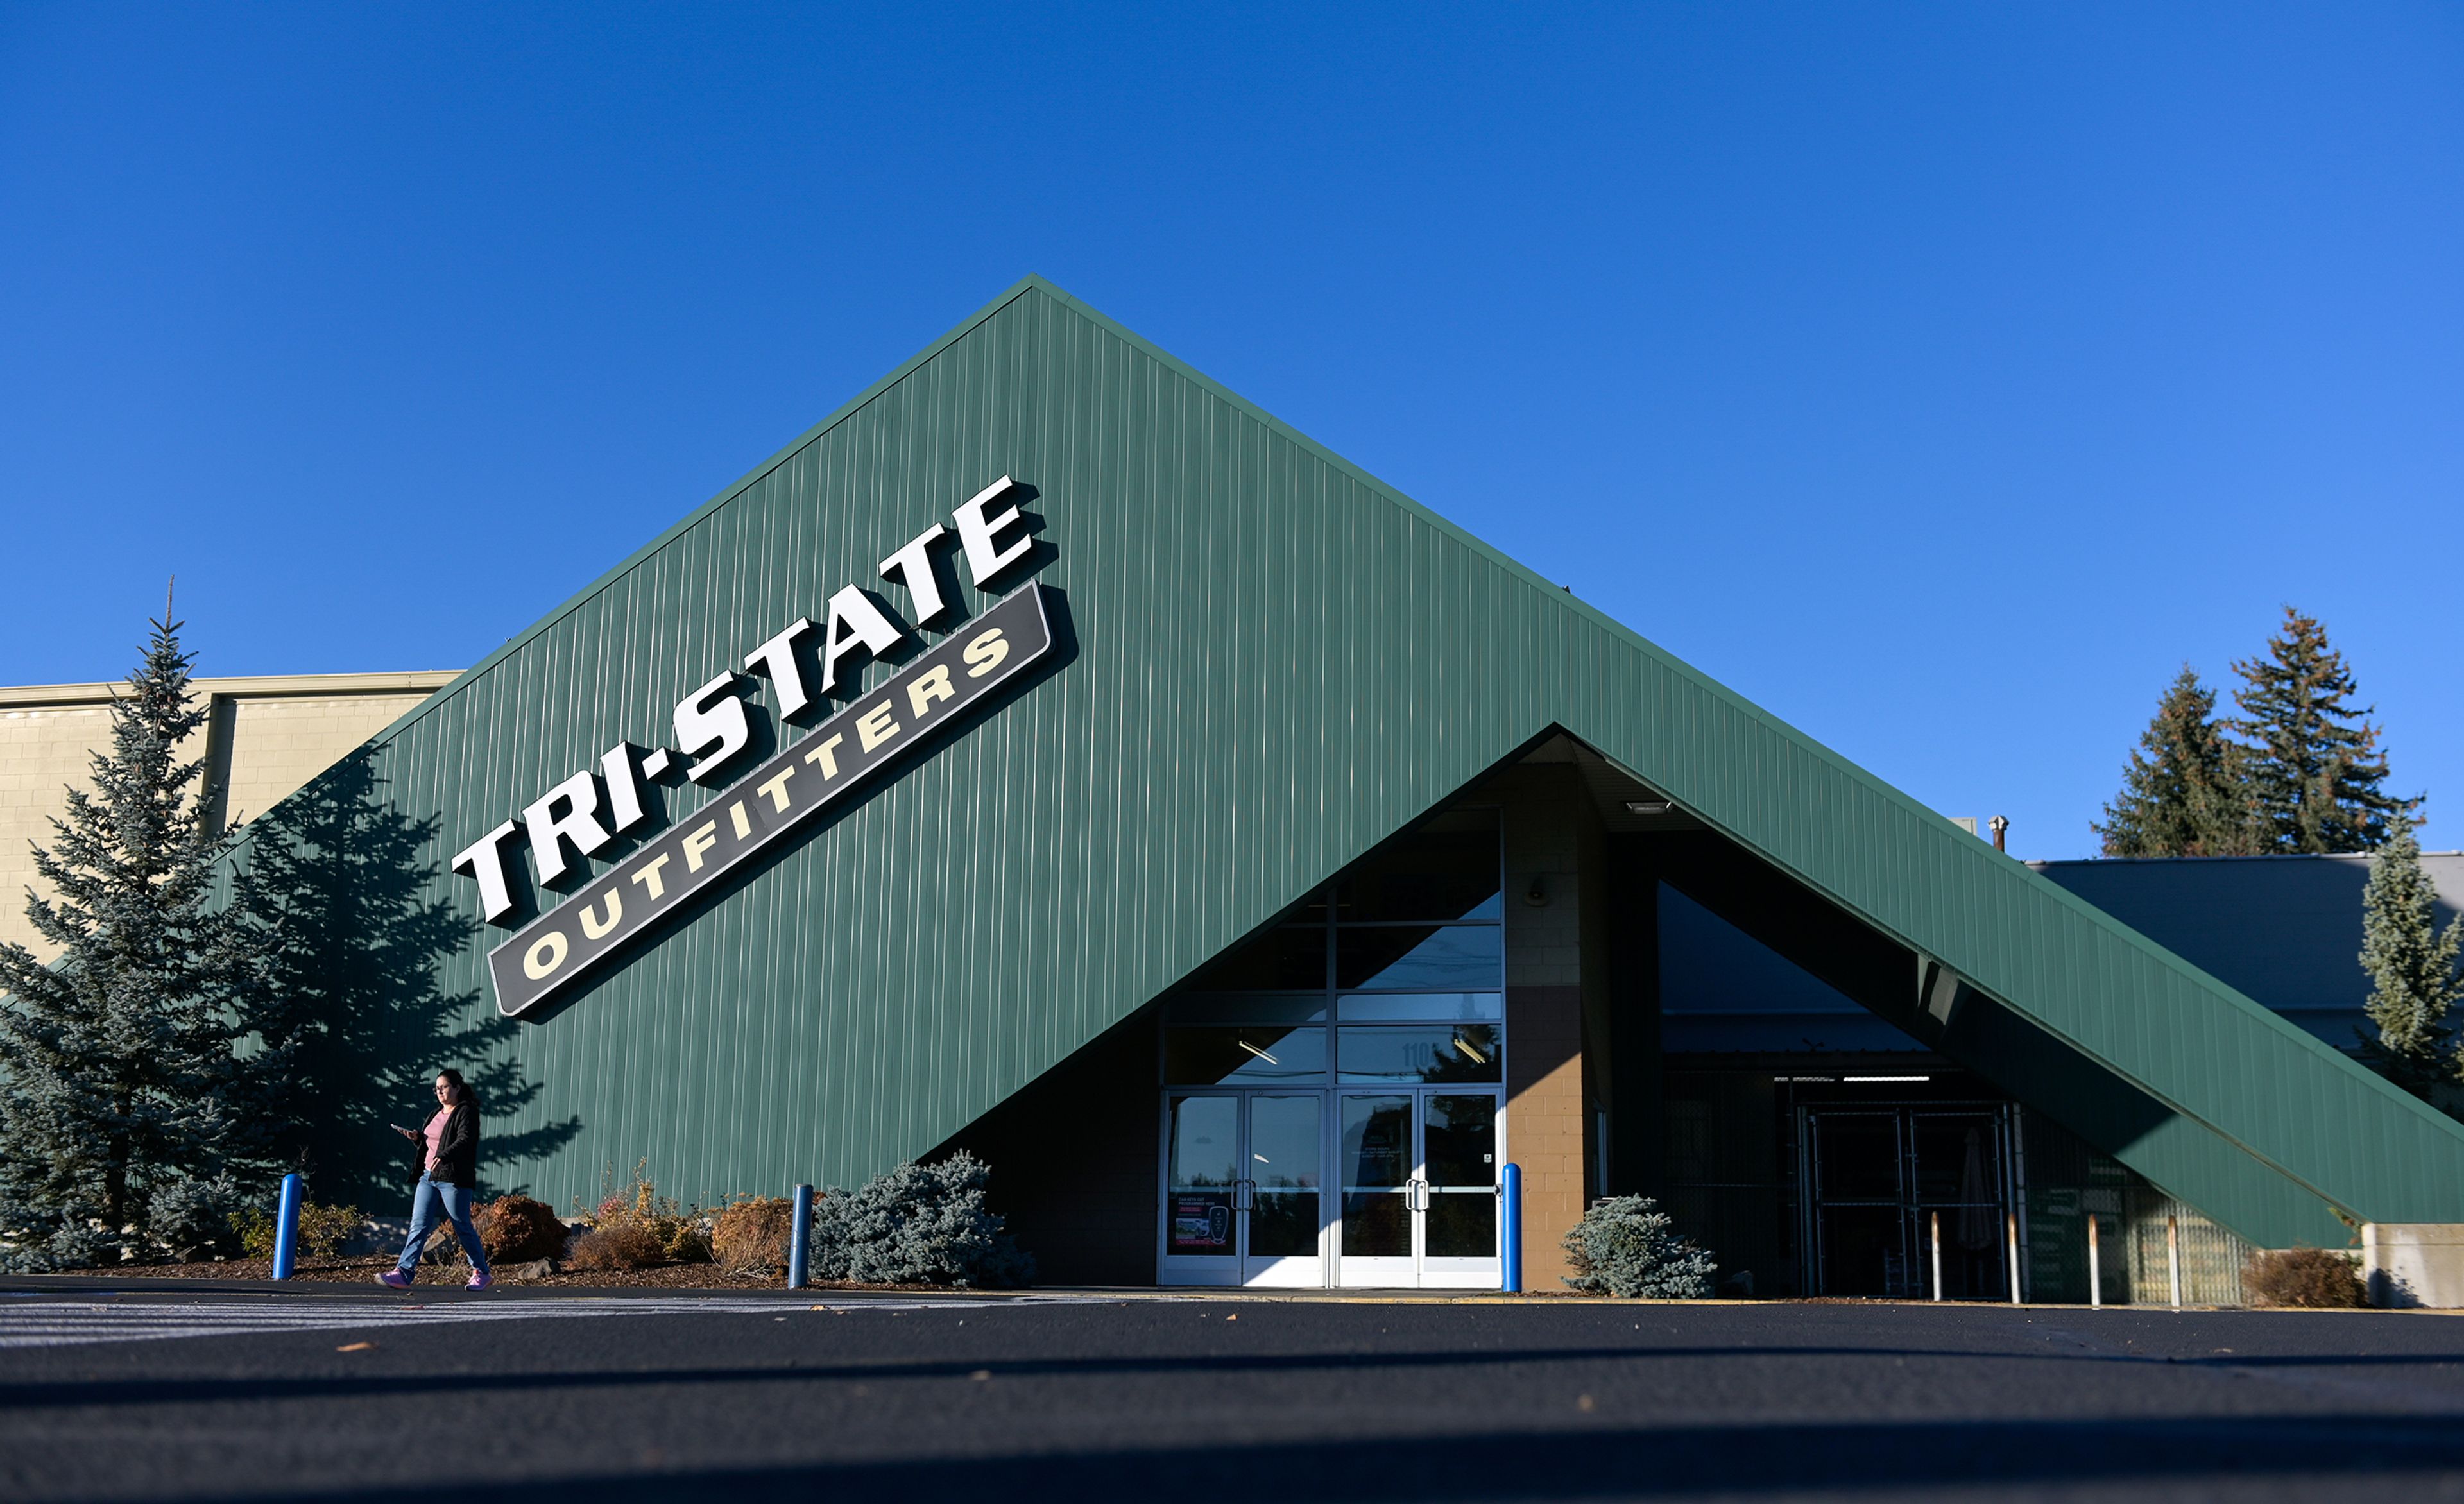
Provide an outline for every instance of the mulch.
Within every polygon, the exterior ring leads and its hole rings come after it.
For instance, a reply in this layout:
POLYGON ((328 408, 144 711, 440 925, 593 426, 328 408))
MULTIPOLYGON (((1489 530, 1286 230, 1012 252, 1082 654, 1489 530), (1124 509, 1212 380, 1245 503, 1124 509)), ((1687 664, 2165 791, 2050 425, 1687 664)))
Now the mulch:
MULTIPOLYGON (((785 1288, 784 1274, 733 1275, 713 1263, 667 1264, 635 1270, 560 1271, 539 1276, 520 1277, 508 1269, 498 1270, 499 1283, 557 1288, 660 1288, 750 1290, 785 1288)), ((115 1276, 231 1280, 271 1280, 270 1259, 232 1259, 208 1262, 114 1266, 106 1272, 115 1276)), ((294 1277, 301 1280, 373 1281, 377 1273, 395 1266, 392 1257, 373 1256, 335 1259, 301 1258, 295 1263, 294 1277)), ((420 1278, 422 1284, 458 1283, 467 1277, 467 1266, 458 1257, 449 1263, 424 1264, 420 1278)), ((815 1281, 810 1288, 881 1288, 815 1281)))

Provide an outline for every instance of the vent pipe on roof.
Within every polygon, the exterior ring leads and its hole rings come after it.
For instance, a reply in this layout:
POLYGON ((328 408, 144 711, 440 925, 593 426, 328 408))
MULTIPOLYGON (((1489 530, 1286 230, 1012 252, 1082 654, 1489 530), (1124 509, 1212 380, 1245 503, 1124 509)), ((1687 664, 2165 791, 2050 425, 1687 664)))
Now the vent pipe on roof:
POLYGON ((2007 852, 2006 833, 2011 822, 2006 816, 1997 814, 1991 817, 1989 822, 1993 847, 1998 852, 2007 852))

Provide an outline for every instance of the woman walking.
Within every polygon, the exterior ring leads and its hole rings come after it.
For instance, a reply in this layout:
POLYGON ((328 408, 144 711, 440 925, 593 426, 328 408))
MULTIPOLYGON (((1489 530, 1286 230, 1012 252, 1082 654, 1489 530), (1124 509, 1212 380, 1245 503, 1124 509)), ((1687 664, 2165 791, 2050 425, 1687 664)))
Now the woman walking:
POLYGON ((457 1070, 446 1069, 433 1081, 438 1109, 421 1131, 397 1126, 395 1130, 424 1148, 424 1172, 418 1183, 410 1226, 396 1270, 377 1275, 378 1282, 398 1290, 410 1287, 422 1253, 441 1216, 450 1221, 473 1269, 466 1289, 485 1290, 493 1281, 482 1242, 470 1218, 479 1139, 479 1114, 475 1093, 457 1070))

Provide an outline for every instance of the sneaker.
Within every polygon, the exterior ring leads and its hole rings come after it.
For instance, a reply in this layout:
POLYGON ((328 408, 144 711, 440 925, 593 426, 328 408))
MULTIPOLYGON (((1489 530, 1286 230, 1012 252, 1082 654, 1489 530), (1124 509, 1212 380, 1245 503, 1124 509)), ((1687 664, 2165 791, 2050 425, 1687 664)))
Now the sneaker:
POLYGON ((411 1287, 412 1280, 398 1271, 387 1271, 376 1275, 376 1282, 395 1290, 406 1290, 411 1287))
POLYGON ((467 1291, 481 1291, 491 1287, 495 1282, 491 1273, 479 1272, 473 1274, 465 1287, 467 1291))

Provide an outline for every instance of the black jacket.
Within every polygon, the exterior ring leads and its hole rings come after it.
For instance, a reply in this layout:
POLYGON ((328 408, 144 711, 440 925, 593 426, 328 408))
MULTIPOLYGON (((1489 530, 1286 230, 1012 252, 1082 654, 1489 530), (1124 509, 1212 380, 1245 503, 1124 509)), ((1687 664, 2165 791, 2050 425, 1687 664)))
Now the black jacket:
POLYGON ((435 1164, 426 1172, 435 1183, 468 1188, 475 1187, 479 1135, 479 1115, 475 1106, 467 1101, 454 1105, 435 1153, 435 1164))

